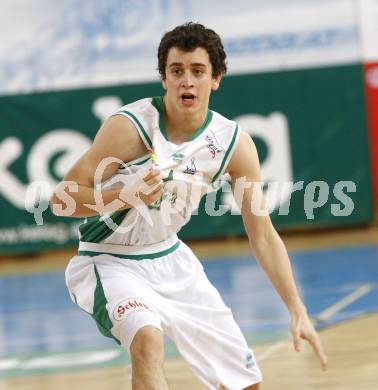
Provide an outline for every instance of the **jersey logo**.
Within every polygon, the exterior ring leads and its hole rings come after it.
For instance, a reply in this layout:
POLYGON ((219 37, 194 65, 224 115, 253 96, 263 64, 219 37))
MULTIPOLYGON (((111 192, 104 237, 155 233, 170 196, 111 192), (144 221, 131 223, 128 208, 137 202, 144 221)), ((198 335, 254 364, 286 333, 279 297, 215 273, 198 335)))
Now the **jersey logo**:
POLYGON ((207 142, 207 147, 209 150, 213 159, 216 155, 218 153, 224 152, 224 149, 220 146, 218 141, 215 136, 215 134, 211 131, 209 132, 212 134, 206 136, 205 138, 207 142))
POLYGON ((173 160, 174 161, 180 163, 182 162, 185 156, 183 155, 185 154, 179 153, 175 153, 171 156, 173 160))
MULTIPOLYGON (((161 196, 154 202, 148 205, 147 207, 150 209, 160 210, 161 206, 161 204, 164 200, 169 199, 171 202, 172 204, 172 194, 166 190, 165 185, 161 196)), ((171 169, 167 177, 162 179, 164 183, 174 180, 173 175, 173 170, 171 169)), ((177 195, 176 193, 176 198, 174 198, 174 203, 177 197, 177 195)))
POLYGON ((189 165, 188 164, 186 168, 183 172, 187 174, 194 175, 197 171, 197 169, 195 165, 195 159, 193 158, 191 158, 191 161, 189 165))
POLYGON ((142 301, 141 299, 135 298, 130 298, 122 301, 116 305, 113 311, 113 318, 117 321, 121 321, 132 312, 136 312, 141 311, 150 310, 150 309, 147 304, 142 301))
POLYGON ((163 178, 163 182, 172 181, 173 179, 173 170, 170 170, 170 171, 167 177, 165 178, 163 178))

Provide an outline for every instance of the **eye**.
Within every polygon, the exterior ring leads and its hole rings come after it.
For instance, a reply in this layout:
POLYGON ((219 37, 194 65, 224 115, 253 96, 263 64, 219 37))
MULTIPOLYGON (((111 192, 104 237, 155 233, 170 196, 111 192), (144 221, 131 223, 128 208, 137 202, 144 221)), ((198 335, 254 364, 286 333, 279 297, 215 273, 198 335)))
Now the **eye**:
POLYGON ((178 68, 174 68, 172 71, 173 75, 178 76, 180 76, 182 73, 182 69, 178 68))

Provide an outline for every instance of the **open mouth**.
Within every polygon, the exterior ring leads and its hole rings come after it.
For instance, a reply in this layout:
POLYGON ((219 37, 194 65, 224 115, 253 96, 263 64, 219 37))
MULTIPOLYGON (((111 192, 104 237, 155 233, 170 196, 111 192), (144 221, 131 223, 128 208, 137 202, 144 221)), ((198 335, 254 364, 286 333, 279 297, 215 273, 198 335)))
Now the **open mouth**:
POLYGON ((184 103, 185 102, 193 102, 195 98, 195 95, 194 95, 190 93, 185 93, 181 95, 181 97, 184 103))

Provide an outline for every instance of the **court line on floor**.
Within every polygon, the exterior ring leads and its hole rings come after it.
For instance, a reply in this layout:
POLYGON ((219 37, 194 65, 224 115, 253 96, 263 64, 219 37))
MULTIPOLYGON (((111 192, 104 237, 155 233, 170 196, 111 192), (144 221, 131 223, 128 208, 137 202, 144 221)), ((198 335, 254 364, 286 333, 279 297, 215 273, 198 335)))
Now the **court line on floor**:
POLYGON ((263 352, 256 354, 256 359, 259 363, 260 362, 264 360, 275 352, 282 348, 282 347, 287 345, 287 344, 291 341, 285 338, 286 339, 277 342, 273 344, 265 350, 263 352))
MULTIPOLYGON (((312 318, 313 322, 315 326, 329 319, 337 313, 343 309, 356 301, 373 290, 376 286, 370 283, 367 283, 360 286, 355 290, 324 310, 320 313, 312 318)), ((256 355, 256 359, 260 362, 264 360, 270 356, 275 352, 279 350, 284 346, 291 342, 291 335, 288 335, 288 337, 273 344, 264 351, 256 355)))
POLYGON ((343 309, 356 301, 363 296, 367 294, 375 288, 374 284, 366 283, 355 290, 334 304, 329 307, 313 318, 316 325, 317 324, 326 321, 343 309))

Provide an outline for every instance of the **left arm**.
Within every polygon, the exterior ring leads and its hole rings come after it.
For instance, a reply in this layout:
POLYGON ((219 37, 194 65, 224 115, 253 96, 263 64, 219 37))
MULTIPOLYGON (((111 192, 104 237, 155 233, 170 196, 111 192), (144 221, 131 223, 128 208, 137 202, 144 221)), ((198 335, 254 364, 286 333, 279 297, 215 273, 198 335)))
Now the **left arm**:
POLYGON ((231 176, 234 188, 244 181, 248 185, 244 186, 243 196, 239 205, 251 248, 260 264, 268 276, 276 290, 286 305, 291 317, 291 330, 293 337, 294 349, 300 351, 300 339, 306 339, 313 347, 320 360, 323 370, 327 369, 327 358, 324 352, 320 339, 309 318, 305 307, 301 299, 296 286, 290 262, 285 246, 272 224, 267 209, 260 184, 260 167, 256 148, 250 136, 246 133, 242 133, 235 151, 229 164, 227 170, 231 176))

